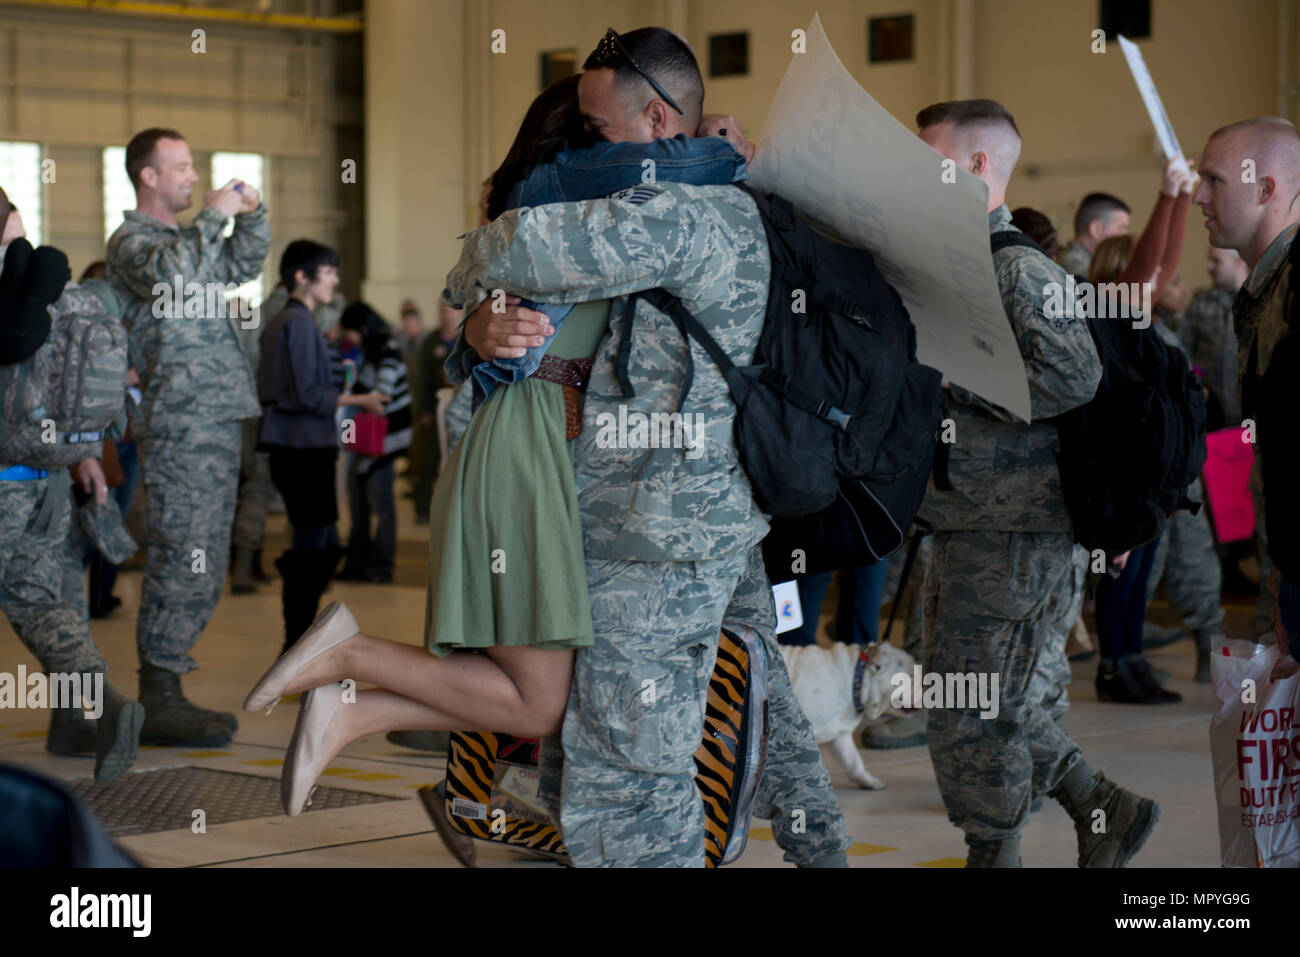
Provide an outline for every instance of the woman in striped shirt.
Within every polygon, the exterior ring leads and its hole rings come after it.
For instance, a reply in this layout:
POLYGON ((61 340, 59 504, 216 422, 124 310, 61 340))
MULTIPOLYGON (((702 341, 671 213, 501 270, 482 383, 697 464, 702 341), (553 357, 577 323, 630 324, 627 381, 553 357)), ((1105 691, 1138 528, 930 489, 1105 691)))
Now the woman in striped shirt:
POLYGON ((412 436, 412 408, 405 363, 401 348, 387 323, 367 304, 359 302, 348 306, 339 321, 343 337, 349 344, 360 347, 361 359, 353 391, 359 393, 378 391, 392 400, 385 408, 387 430, 382 455, 375 457, 352 454, 349 471, 349 501, 352 525, 348 545, 348 556, 340 579, 392 583, 396 542, 396 514, 394 498, 394 460, 408 449, 412 436), (371 518, 377 519, 377 527, 371 535, 371 518))

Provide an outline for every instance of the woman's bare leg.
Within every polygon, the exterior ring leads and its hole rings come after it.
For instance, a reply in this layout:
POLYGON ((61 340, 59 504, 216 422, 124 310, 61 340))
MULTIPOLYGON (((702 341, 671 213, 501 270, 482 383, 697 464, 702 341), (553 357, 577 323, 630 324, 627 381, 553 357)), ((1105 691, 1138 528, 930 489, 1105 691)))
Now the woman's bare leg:
POLYGON ((542 650, 530 647, 489 647, 479 654, 459 650, 439 659, 425 649, 360 633, 310 661, 284 689, 287 695, 348 678, 375 685, 430 708, 438 716, 424 715, 423 724, 392 724, 380 730, 442 730, 479 729, 536 738, 559 732, 572 676, 573 650, 542 650))

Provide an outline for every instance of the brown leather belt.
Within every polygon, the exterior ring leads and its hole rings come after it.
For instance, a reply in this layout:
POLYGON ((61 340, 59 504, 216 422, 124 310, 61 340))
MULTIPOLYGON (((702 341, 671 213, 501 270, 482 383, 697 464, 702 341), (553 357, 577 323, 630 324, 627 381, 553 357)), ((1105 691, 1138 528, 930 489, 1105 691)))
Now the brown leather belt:
POLYGON ((564 359, 547 355, 542 358, 540 367, 530 376, 560 385, 563 391, 565 406, 566 438, 570 440, 574 439, 580 434, 582 422, 581 403, 581 394, 586 389, 594 358, 564 359))

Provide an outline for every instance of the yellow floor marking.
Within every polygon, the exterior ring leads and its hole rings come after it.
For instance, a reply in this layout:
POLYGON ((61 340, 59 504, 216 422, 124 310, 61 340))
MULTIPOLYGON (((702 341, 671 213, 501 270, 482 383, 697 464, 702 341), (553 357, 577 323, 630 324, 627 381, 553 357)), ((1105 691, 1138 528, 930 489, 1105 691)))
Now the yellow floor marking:
POLYGON ((360 769, 342 768, 328 768, 323 772, 323 775, 335 776, 342 775, 347 775, 363 773, 360 769))
POLYGON ((771 828, 763 828, 754 828, 749 831, 749 836, 754 839, 759 840, 773 840, 774 836, 771 828))
POLYGON ((202 751, 184 752, 180 753, 178 756, 190 758, 212 758, 226 756, 230 756, 232 752, 217 750, 200 750, 202 751))
POLYGON ((15 732, 10 734, 11 737, 20 738, 43 738, 47 736, 47 731, 43 730, 35 730, 37 731, 15 732))
POLYGON ((966 862, 963 858, 948 857, 924 862, 917 862, 914 866, 942 868, 964 868, 966 862))
POLYGON ((374 772, 358 773, 349 775, 349 777, 356 780, 371 781, 398 779, 402 778, 402 775, 374 772))
POLYGON ((847 851, 847 855, 860 856, 865 856, 898 850, 898 848, 884 846, 864 843, 855 841, 847 851))
POLYGON ((273 767, 282 766, 284 762, 283 759, 273 758, 268 758, 264 759, 248 760, 241 762, 243 764, 262 767, 273 767))

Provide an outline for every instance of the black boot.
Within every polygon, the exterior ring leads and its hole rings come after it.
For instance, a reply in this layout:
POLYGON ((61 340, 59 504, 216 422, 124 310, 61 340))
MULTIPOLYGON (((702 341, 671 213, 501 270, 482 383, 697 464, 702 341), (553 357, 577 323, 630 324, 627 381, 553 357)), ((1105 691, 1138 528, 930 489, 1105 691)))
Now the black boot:
POLYGON ((52 754, 62 756, 81 756, 95 753, 97 740, 95 720, 85 717, 82 708, 78 707, 52 708, 49 731, 46 740, 46 750, 52 754))
POLYGON ((1098 700, 1105 702, 1146 704, 1153 703, 1149 691, 1137 678, 1126 659, 1121 659, 1117 662, 1111 659, 1101 659, 1096 680, 1096 689, 1098 700))
POLYGON ((138 745, 145 714, 143 706, 118 693, 111 685, 104 682, 100 718, 86 718, 82 707, 53 708, 46 748, 50 753, 63 756, 94 755, 96 759, 94 774, 96 782, 114 781, 131 767, 138 753, 138 745))
MULTIPOLYGON (((1127 662, 1135 679, 1146 691, 1149 697, 1149 702, 1155 704, 1177 703, 1182 701, 1181 695, 1175 692, 1167 690, 1161 686, 1152 673, 1149 663, 1143 657, 1135 656, 1127 662)), ((1117 670, 1125 667, 1126 663, 1122 658, 1118 665, 1117 670)))
POLYGON ((966 840, 969 848, 966 868, 1021 868, 1020 842, 1018 837, 995 841, 977 841, 968 836, 966 840))
POLYGON ((97 721, 96 761, 94 775, 96 782, 107 782, 119 778, 129 770, 136 758, 146 716, 144 706, 118 693, 112 686, 105 682, 103 688, 102 714, 97 721))
POLYGON ((1078 864, 1080 868, 1123 868, 1147 841, 1160 815, 1160 806, 1155 802, 1118 786, 1084 761, 1079 761, 1049 794, 1060 803, 1074 821, 1079 851, 1078 864))
POLYGON ((146 714, 140 744, 160 746, 218 747, 227 745, 238 725, 233 714, 213 711, 199 707, 184 697, 179 675, 146 663, 140 667, 140 704, 144 706, 146 714))

